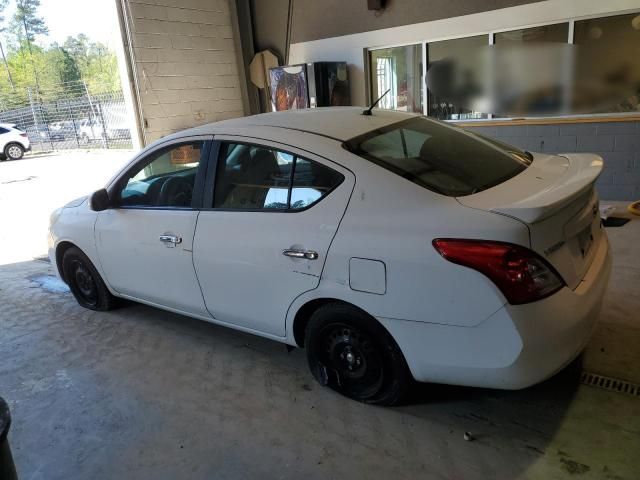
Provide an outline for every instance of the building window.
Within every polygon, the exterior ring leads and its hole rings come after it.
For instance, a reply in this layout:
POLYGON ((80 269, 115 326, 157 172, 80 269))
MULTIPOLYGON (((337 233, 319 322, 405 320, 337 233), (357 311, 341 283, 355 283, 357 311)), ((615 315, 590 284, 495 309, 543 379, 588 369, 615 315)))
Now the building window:
POLYGON ((385 91, 390 90, 378 104, 378 108, 390 109, 411 112, 423 112, 422 97, 422 45, 418 44, 370 51, 371 77, 371 90, 372 102, 380 97, 385 91))
POLYGON ((550 42, 561 43, 568 43, 569 23, 561 23, 557 24, 516 30, 504 32, 496 33, 494 43, 498 45, 509 44, 513 46, 525 43, 546 43, 550 42))
POLYGON ((576 47, 576 65, 573 80, 572 103, 575 111, 589 113, 640 112, 640 13, 576 21, 574 28, 574 43, 576 47))
POLYGON ((588 114, 640 113, 640 13, 636 13, 573 21, 435 42, 425 43, 427 64, 426 76, 427 104, 422 106, 421 44, 370 51, 371 73, 371 102, 389 88, 390 94, 380 102, 380 107, 412 112, 425 112, 430 116, 445 120, 461 120, 495 118, 545 117, 588 114))
POLYGON ((570 113, 569 96, 569 83, 572 67, 571 53, 568 46, 569 23, 556 24, 496 33, 489 68, 494 72, 489 90, 491 110, 495 117, 562 115, 570 113))
POLYGON ((472 98, 482 81, 478 76, 478 69, 474 67, 480 52, 488 46, 488 35, 477 36, 429 43, 427 47, 428 66, 427 70, 428 102, 429 116, 444 120, 455 120, 488 118, 487 114, 477 110, 474 106, 472 98))

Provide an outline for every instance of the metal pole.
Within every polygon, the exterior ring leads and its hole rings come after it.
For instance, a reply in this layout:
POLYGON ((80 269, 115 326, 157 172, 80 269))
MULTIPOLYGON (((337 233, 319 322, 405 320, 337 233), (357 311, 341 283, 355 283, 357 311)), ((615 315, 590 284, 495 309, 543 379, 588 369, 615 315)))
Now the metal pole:
POLYGON ((102 127, 102 135, 101 133, 103 145, 106 149, 109 149, 108 137, 107 132, 107 127, 105 123, 102 109, 102 105, 99 101, 98 104, 98 111, 100 116, 102 127))
POLYGON ((43 148, 44 143, 41 140, 40 135, 40 131, 39 127, 36 113, 34 108, 32 95, 30 87, 27 87, 27 93, 29 100, 31 112, 32 114, 35 131, 38 141, 39 145, 40 143, 43 148))
POLYGON ((67 106, 69 114, 70 117, 72 122, 73 130, 77 145, 77 149, 78 148, 80 147, 79 136, 78 138, 77 128, 74 115, 70 105, 70 101, 68 99, 67 102, 67 106))
POLYGON ((45 122, 44 123, 47 136, 52 150, 56 150, 55 149, 52 139, 51 132, 49 126, 49 115, 42 115, 43 109, 43 105, 41 101, 39 99, 38 104, 38 108, 40 111, 41 115, 45 118, 45 122))
POLYGON ((89 119, 92 136, 95 137, 95 131, 93 123, 94 123, 92 117, 96 116, 95 115, 94 107, 85 81, 82 81, 84 88, 89 104, 90 108, 90 112, 89 119))

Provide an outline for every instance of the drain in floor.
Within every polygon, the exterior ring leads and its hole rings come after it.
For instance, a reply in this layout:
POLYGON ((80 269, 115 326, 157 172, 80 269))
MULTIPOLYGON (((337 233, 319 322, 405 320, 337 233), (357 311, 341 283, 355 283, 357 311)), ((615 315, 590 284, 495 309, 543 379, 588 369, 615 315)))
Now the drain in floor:
POLYGON ((587 385, 607 390, 614 392, 621 393, 633 396, 640 396, 640 385, 629 382, 600 375, 588 372, 582 372, 581 377, 581 383, 587 385))

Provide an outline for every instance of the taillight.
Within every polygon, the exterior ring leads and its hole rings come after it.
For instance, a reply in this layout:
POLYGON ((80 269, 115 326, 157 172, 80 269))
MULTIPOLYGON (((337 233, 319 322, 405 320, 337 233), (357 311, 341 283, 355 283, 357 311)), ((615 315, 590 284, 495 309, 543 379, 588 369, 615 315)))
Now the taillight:
POLYGON ((21 137, 25 137, 26 138, 28 136, 26 132, 25 134, 24 132, 19 134, 21 137))
POLYGON ((508 243, 479 240, 453 239, 435 239, 432 243, 438 252, 448 261, 474 269, 488 277, 502 292, 510 304, 520 304, 529 303, 546 297, 556 292, 564 286, 564 282, 553 268, 544 259, 534 252, 524 247, 508 243))

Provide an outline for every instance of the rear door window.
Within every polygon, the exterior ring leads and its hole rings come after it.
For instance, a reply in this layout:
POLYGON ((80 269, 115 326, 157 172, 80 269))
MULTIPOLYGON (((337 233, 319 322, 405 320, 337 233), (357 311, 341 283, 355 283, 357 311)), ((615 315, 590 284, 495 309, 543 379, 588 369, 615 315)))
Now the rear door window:
POLYGON ((421 117, 416 117, 411 119, 381 128, 355 138, 345 143, 345 148, 362 157, 427 189, 449 196, 465 196, 485 190, 501 183, 523 171, 531 162, 531 155, 517 149, 466 131, 421 117))
POLYGON ((290 153, 266 147, 247 144, 223 143, 218 161, 214 194, 214 208, 233 210, 268 210, 293 211, 308 208, 322 199, 341 183, 344 178, 341 174, 317 162, 302 158, 290 153))

